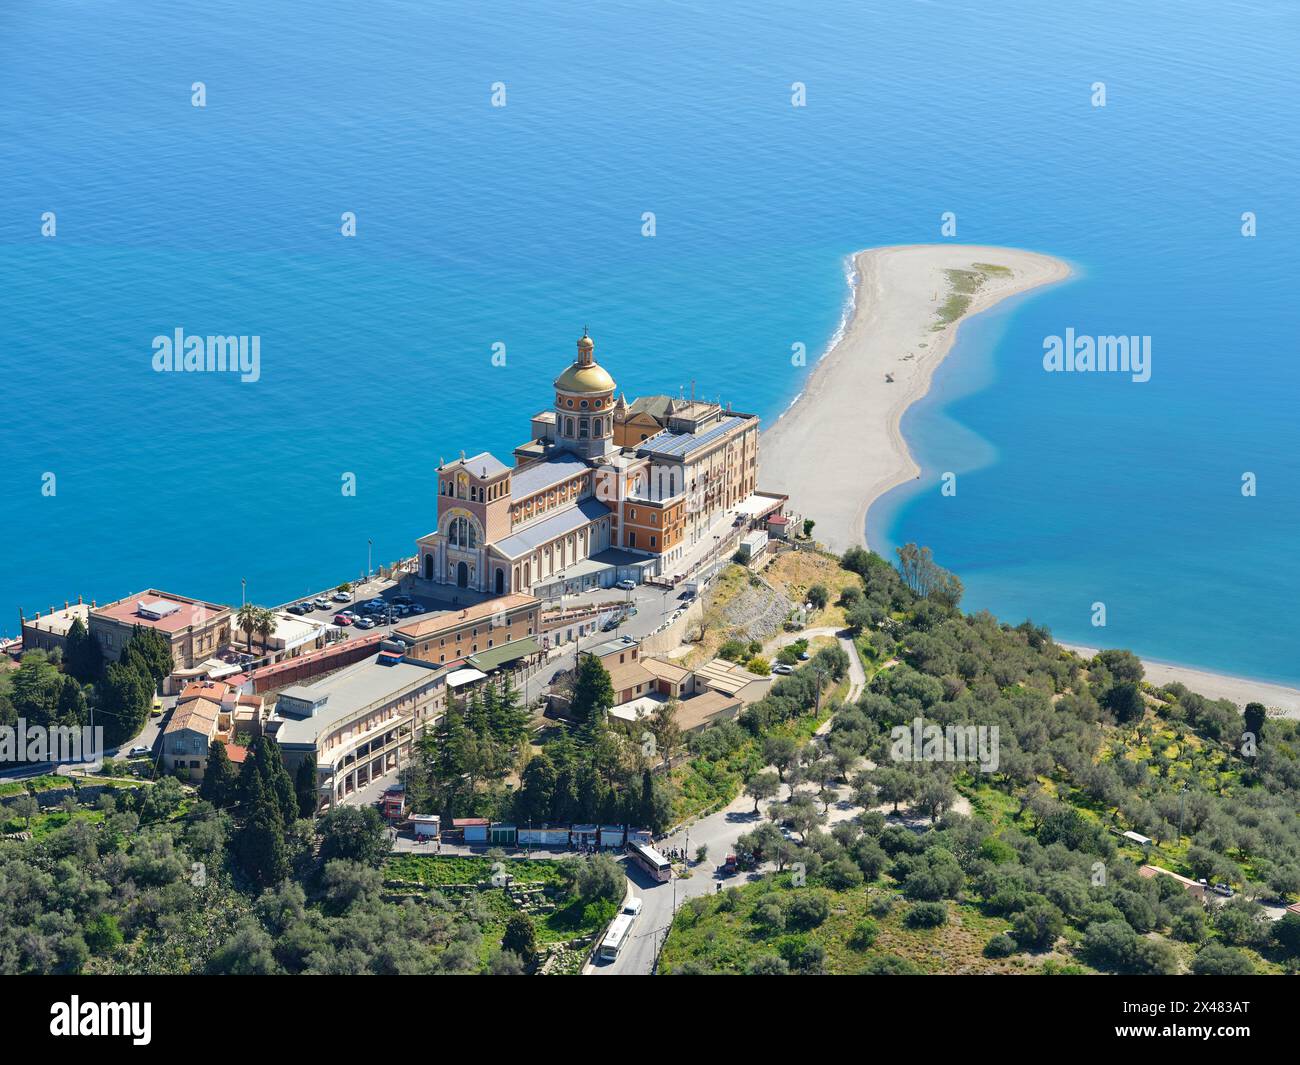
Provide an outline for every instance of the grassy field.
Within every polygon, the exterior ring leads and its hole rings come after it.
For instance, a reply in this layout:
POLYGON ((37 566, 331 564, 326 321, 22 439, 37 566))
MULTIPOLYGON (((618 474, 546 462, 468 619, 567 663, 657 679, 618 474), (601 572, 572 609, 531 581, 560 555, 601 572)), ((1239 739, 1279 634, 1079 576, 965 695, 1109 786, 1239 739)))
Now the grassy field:
POLYGON ((99 810, 80 809, 72 813, 55 810, 38 814, 32 817, 30 828, 22 817, 9 817, 0 823, 0 832, 11 833, 29 830, 35 840, 44 839, 53 832, 63 828, 75 820, 95 824, 102 823, 105 815, 99 810))
POLYGON ((846 587, 861 587, 861 580, 857 575, 841 567, 837 558, 812 550, 784 551, 762 571, 762 576, 778 591, 797 604, 805 602, 808 589, 817 584, 823 585, 830 592, 830 603, 824 610, 814 611, 807 622, 807 627, 843 627, 845 623, 843 608, 835 604, 846 587))
POLYGON ((881 884, 841 892, 818 886, 792 887, 789 873, 767 876, 758 881, 695 900, 678 912, 661 960, 662 971, 671 974, 691 962, 701 963, 716 972, 743 973, 760 957, 783 953, 799 942, 815 943, 825 950, 824 972, 840 976, 865 973, 874 959, 892 955, 927 973, 1016 973, 1040 971, 1054 956, 1021 954, 999 960, 983 957, 983 945, 994 935, 1011 927, 1005 918, 985 916, 976 906, 947 901, 948 922, 935 929, 911 929, 903 921, 911 905, 899 897, 884 914, 871 909, 895 893, 881 884), (787 902, 801 892, 821 893, 831 908, 827 919, 815 928, 764 932, 754 920, 753 913, 759 901, 773 894, 787 902), (859 941, 856 932, 867 920, 876 926, 875 940, 868 945, 859 941))
MULTIPOLYGON (((548 886, 554 888, 557 907, 549 913, 532 915, 537 943, 543 947, 597 934, 608 922, 613 913, 613 904, 606 903, 603 907, 587 907, 578 899, 567 900, 558 894, 564 882, 557 861, 459 856, 401 855, 389 858, 384 867, 385 878, 391 886, 394 881, 418 884, 429 890, 458 885, 481 885, 473 895, 482 934, 481 952, 484 963, 500 944, 508 921, 517 911, 516 905, 504 887, 490 886, 499 861, 516 886, 548 886)), ((580 958, 575 956, 555 972, 562 974, 575 973, 580 967, 580 958)))
MULTIPOLYGON (((415 855, 399 855, 388 859, 384 868, 385 878, 434 887, 453 885, 476 884, 490 881, 497 861, 488 857, 415 855)), ((519 884, 559 884, 562 878, 554 861, 504 858, 500 860, 506 874, 519 884)))

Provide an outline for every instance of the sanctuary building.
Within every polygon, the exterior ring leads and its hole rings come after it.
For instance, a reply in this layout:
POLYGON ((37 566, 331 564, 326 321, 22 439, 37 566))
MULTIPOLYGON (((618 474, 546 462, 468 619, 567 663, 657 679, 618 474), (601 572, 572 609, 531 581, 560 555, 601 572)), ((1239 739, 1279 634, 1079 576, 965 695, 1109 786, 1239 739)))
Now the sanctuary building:
POLYGON ((438 528, 417 541, 420 580, 495 596, 517 593, 548 596, 679 572, 695 548, 707 548, 731 512, 756 492, 760 419, 696 399, 656 396, 628 403, 607 371, 595 361, 593 340, 584 332, 574 361, 554 381, 554 405, 532 416, 530 440, 514 449, 512 466, 485 452, 441 464, 437 470, 438 528))

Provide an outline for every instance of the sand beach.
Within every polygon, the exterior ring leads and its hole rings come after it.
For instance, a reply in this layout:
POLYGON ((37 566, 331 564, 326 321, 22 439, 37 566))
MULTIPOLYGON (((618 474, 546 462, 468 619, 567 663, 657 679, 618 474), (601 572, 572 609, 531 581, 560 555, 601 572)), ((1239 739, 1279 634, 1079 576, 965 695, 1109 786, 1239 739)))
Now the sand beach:
POLYGON ((815 365, 800 397, 762 436, 763 488, 790 494, 793 510, 816 518, 815 538, 835 552, 863 542, 866 511, 882 494, 920 473, 898 428, 905 410, 928 393, 933 372, 949 352, 963 321, 1014 295, 1068 278, 1070 265, 1047 255, 1010 248, 954 244, 894 246, 864 250, 852 257, 856 280, 853 306, 839 339, 815 365), (949 271, 979 272, 979 284, 968 298, 955 292, 949 271))
MULTIPOLYGON (((801 395, 762 436, 762 488, 789 494, 793 511, 816 519, 814 538, 836 553, 864 542, 867 509, 886 492, 920 473, 899 430, 904 411, 928 393, 933 373, 951 349, 962 323, 1008 298, 1070 277, 1071 267, 1061 259, 1020 249, 967 245, 908 245, 869 249, 853 255, 854 300, 840 336, 813 369, 801 395)), ((1158 685, 1177 680, 1208 698, 1226 698, 1240 705, 1256 700, 1289 717, 1300 717, 1300 689, 1188 667, 1144 660, 1148 680, 1158 685)), ((1065 645, 1088 657, 1096 649, 1065 645)))

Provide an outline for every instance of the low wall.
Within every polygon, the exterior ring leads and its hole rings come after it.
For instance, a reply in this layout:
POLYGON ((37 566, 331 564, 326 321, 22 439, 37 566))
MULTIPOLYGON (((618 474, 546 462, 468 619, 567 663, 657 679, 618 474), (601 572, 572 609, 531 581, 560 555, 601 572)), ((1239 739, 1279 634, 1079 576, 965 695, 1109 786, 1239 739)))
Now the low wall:
POLYGON ((646 636, 641 642, 641 653, 642 657, 661 655, 677 648, 684 642, 684 638, 691 626, 702 620, 704 609, 704 596, 696 596, 677 619, 661 632, 646 636))

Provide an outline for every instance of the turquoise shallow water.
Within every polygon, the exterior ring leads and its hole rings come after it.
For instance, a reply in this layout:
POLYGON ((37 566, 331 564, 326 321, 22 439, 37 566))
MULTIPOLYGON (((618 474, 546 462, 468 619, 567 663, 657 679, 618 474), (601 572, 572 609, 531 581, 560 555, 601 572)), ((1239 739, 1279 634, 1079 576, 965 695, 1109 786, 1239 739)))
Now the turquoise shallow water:
POLYGON ((1129 645, 1153 657, 1300 682, 1294 623, 1300 524, 1295 303, 1297 127, 1297 15, 1284 4, 1091 5, 1086 12, 932 3, 729 6, 499 5, 302 3, 109 6, 63 0, 0 13, 0 390, 0 631, 14 632, 18 615, 80 594, 104 600, 150 585, 222 600, 280 601, 363 568, 368 537, 380 558, 396 558, 433 525, 433 466, 463 447, 509 455, 588 323, 602 359, 628 394, 690 386, 773 419, 801 388, 789 345, 822 351, 842 315, 844 256, 864 246, 937 240, 941 212, 957 212, 959 241, 1034 247, 1078 264, 1077 279, 971 323, 905 429, 928 475, 871 509, 872 542, 926 541, 967 582, 967 605, 1048 624, 1064 639, 1129 645), (1042 337, 1065 329, 1152 336, 1155 368, 1150 383, 1045 375, 1039 367, 1042 337), (152 373, 150 341, 176 328, 262 337, 261 380, 152 373), (958 497, 940 498, 933 475, 958 472, 958 497), (1108 603, 1104 635, 1088 623, 1091 602, 1108 603), (1259 237, 1238 235, 1244 210, 1259 213, 1259 237), (358 237, 339 236, 341 212, 357 212, 358 237), (41 212, 57 213, 58 237, 40 238, 41 212), (1240 497, 1242 471, 1258 474, 1259 496, 1240 497), (1107 82, 1108 107, 1089 106, 1095 80, 1107 82), (807 84, 808 107, 789 106, 793 81, 807 84), (207 108, 189 105, 193 81, 207 84, 207 108), (657 236, 641 237, 642 212, 656 213, 657 236), (506 83, 507 107, 489 106, 496 81, 506 83), (342 474, 356 474, 356 497, 340 493, 342 474), (57 475, 57 495, 41 494, 42 474, 57 475), (508 365, 490 364, 498 340, 508 365))

